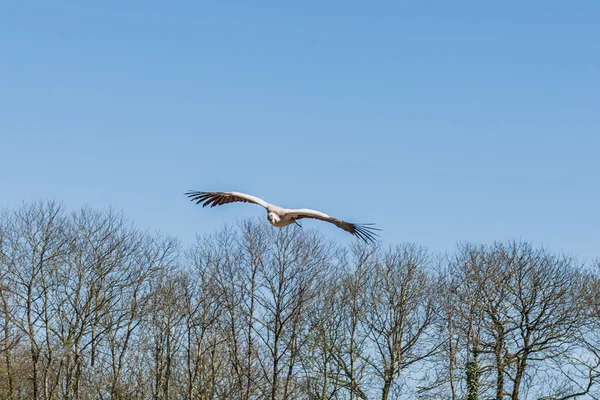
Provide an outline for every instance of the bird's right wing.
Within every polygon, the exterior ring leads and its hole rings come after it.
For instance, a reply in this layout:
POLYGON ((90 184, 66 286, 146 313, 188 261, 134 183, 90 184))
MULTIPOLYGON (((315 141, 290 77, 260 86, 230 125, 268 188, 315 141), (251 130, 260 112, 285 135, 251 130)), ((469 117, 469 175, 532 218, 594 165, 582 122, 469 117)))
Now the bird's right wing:
POLYGON ((263 200, 257 197, 242 193, 236 192, 209 192, 189 191, 184 194, 191 198, 191 201, 196 201, 196 204, 201 204, 205 208, 208 204, 212 207, 235 202, 244 202, 257 204, 265 208, 266 208, 270 205, 263 200))
POLYGON ((376 231, 380 230, 380 229, 372 227, 373 224, 364 224, 352 223, 332 217, 324 213, 315 210, 307 209, 294 209, 290 210, 286 210, 286 215, 296 220, 296 219, 311 218, 331 223, 368 243, 375 243, 377 235, 376 231))

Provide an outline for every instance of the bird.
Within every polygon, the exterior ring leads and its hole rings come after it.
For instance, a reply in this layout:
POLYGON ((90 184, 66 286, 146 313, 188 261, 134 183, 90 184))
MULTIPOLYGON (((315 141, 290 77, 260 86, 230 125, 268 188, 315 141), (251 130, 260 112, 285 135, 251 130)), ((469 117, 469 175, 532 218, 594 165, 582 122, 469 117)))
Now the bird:
POLYGON ((371 223, 367 224, 350 223, 330 216, 321 212, 309 209, 287 209, 268 203, 262 199, 248 194, 237 192, 215 192, 191 191, 184 193, 192 202, 196 202, 197 205, 202 204, 202 208, 208 206, 213 207, 236 202, 253 203, 261 206, 265 208, 267 212, 267 218, 270 224, 279 228, 294 224, 300 225, 297 220, 308 218, 315 219, 331 223, 344 230, 361 239, 367 244, 375 242, 378 236, 375 231, 379 231, 380 229, 373 227, 371 223))

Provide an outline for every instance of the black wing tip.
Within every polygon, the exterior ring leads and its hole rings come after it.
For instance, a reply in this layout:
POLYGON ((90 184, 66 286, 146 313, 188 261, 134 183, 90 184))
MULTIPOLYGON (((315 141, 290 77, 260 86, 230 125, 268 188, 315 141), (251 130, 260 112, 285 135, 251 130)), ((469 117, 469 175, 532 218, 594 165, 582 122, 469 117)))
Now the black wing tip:
POLYGON ((206 195, 212 194, 212 192, 196 191, 192 190, 189 190, 183 194, 189 197, 197 196, 206 195))
POLYGON ((192 202, 196 202, 197 205, 202 204, 202 208, 214 202, 215 199, 212 197, 216 194, 214 192, 193 191, 191 190, 184 193, 184 195, 188 196, 192 202))
POLYGON ((353 224, 354 228, 354 232, 352 232, 353 235, 363 240, 367 244, 375 244, 379 235, 375 232, 382 229, 373 227, 374 223, 358 224, 353 224))

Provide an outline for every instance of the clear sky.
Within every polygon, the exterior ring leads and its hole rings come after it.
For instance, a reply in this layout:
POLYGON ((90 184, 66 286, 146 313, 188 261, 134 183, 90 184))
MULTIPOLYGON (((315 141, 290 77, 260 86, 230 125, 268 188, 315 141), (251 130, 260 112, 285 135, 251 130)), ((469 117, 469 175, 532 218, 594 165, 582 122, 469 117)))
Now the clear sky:
MULTIPOLYGON (((314 208, 349 221, 378 223, 383 243, 417 242, 439 252, 453 248, 458 241, 485 242, 517 238, 591 260, 600 254, 600 1, 466 2, 240 2, 154 2, 106 0, 101 2, 25 1, 3 2, 0 14, 0 206, 16 208, 24 201, 55 199, 71 210, 87 205, 102 209, 114 205, 144 228, 176 235, 185 243, 191 243, 196 233, 210 232, 242 216, 266 218, 259 206, 241 204, 212 209, 195 208, 183 194, 187 189, 245 191, 282 206, 314 208)), ((345 244, 351 239, 344 231, 317 221, 305 221, 304 227, 316 228, 345 244)))

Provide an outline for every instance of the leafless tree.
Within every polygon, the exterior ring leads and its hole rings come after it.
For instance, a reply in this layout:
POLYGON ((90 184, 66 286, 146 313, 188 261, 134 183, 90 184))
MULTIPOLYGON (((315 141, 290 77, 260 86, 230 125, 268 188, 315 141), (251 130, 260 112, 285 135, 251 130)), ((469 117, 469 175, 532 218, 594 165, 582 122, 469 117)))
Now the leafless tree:
POLYGON ((290 398, 297 389, 296 371, 302 346, 307 342, 307 334, 305 321, 328 270, 331 255, 329 247, 315 234, 304 232, 300 229, 294 228, 286 231, 270 230, 271 242, 271 250, 260 264, 258 271, 258 287, 256 299, 259 309, 257 315, 255 332, 260 345, 258 360, 263 381, 267 384, 261 388, 262 394, 273 400, 290 398))
POLYGON ((68 227, 59 205, 52 202, 27 205, 5 218, 4 235, 8 242, 3 248, 3 276, 5 284, 3 300, 10 301, 5 308, 9 312, 11 324, 28 340, 30 363, 29 377, 31 384, 30 398, 51 398, 57 385, 57 380, 60 375, 60 364, 56 364, 54 349, 51 337, 53 321, 56 317, 56 310, 51 303, 51 293, 55 291, 59 283, 58 269, 68 253, 69 245, 68 227))
POLYGON ((98 390, 98 395, 115 399, 148 397, 151 392, 151 382, 156 382, 156 370, 149 367, 145 355, 149 353, 147 338, 152 316, 158 314, 156 297, 162 294, 160 284, 176 264, 178 244, 173 238, 162 236, 136 235, 130 244, 132 251, 121 265, 124 269, 118 276, 121 280, 113 285, 115 291, 113 305, 100 321, 101 328, 104 332, 103 343, 106 349, 104 356, 95 370, 108 372, 101 379, 107 383, 98 390))
POLYGON ((344 302, 340 280, 340 271, 332 272, 330 277, 315 296, 313 306, 307 316, 307 325, 310 332, 307 338, 307 342, 300 354, 300 360, 302 371, 301 383, 303 393, 309 398, 322 400, 339 398, 342 387, 343 375, 339 364, 335 359, 335 348, 342 340, 344 333, 342 326, 343 320, 340 309, 344 302))
POLYGON ((387 400, 400 375, 407 372, 407 369, 431 356, 442 344, 436 332, 431 329, 436 316, 434 290, 431 277, 426 270, 430 257, 426 249, 412 244, 405 244, 389 250, 383 254, 380 261, 375 264, 371 283, 368 289, 367 311, 365 321, 368 328, 368 337, 375 354, 369 358, 369 363, 381 385, 381 400, 387 400))
POLYGON ((0 397, 12 400, 14 395, 15 386, 13 376, 13 368, 12 364, 13 348, 18 344, 21 337, 13 328, 10 305, 12 301, 10 298, 11 294, 7 285, 7 281, 6 277, 7 273, 9 249, 9 242, 7 238, 7 226, 4 225, 8 221, 8 217, 6 213, 0 214, 0 319, 2 326, 1 330, 0 351, 0 356, 2 359, 0 370, 0 381, 3 382, 0 386, 0 397))
POLYGON ((579 301, 582 290, 581 274, 574 269, 574 260, 568 257, 554 255, 543 249, 535 250, 527 243, 510 243, 495 247, 494 251, 498 253, 501 261, 506 267, 512 279, 508 289, 508 304, 510 311, 511 334, 507 338, 507 361, 511 368, 506 373, 512 383, 511 399, 517 400, 525 374, 530 370, 532 371, 542 362, 560 357, 566 354, 574 347, 577 329, 583 324, 583 309, 579 301))
POLYGON ((0 213, 0 399, 172 399, 201 400, 232 399, 339 399, 444 398, 475 400, 479 398, 564 400, 579 398, 599 398, 600 362, 600 260, 587 268, 572 258, 516 241, 487 245, 461 244, 454 253, 435 259, 424 247, 406 243, 385 250, 376 245, 337 246, 314 231, 297 227, 275 230, 262 221, 247 220, 202 237, 185 252, 173 237, 140 231, 118 212, 84 208, 68 214, 54 202, 38 202, 0 213))
POLYGON ((460 247, 454 260, 449 264, 447 284, 449 289, 448 316, 446 320, 451 324, 455 357, 451 365, 454 372, 457 366, 455 360, 460 360, 465 371, 464 379, 457 379, 453 374, 451 384, 452 388, 463 387, 471 400, 482 394, 490 395, 493 391, 495 399, 528 397, 520 392, 527 378, 527 390, 543 385, 543 378, 551 366, 566 360, 577 347, 577 333, 584 323, 581 299, 582 287, 582 276, 573 258, 553 254, 544 249, 535 249, 527 242, 505 242, 486 246, 464 245, 460 247))
POLYGON ((191 266, 184 278, 183 308, 185 321, 183 348, 185 353, 184 371, 181 375, 186 377, 184 399, 205 399, 214 398, 217 391, 218 382, 222 377, 221 373, 225 373, 229 369, 224 365, 226 359, 223 355, 225 351, 223 330, 224 300, 215 282, 217 270, 211 260, 203 259, 201 249, 197 249, 188 253, 188 259, 191 266))

